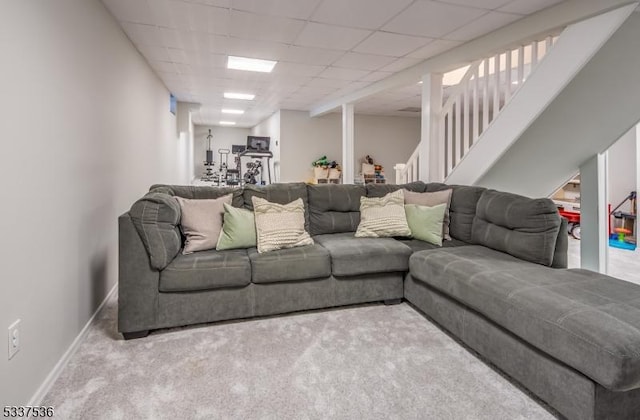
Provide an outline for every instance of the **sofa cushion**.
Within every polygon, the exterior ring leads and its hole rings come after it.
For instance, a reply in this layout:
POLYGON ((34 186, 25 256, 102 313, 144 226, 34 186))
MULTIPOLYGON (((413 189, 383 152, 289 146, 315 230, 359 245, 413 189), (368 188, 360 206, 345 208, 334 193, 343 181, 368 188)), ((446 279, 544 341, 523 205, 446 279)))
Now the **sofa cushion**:
MULTIPOLYGON (((400 238, 396 239, 403 244, 408 246, 414 253, 425 250, 437 249, 441 247, 415 238, 410 239, 400 238)), ((462 246, 471 245, 467 243, 456 239, 451 240, 442 242, 442 248, 448 248, 462 246)))
POLYGON ((160 273, 159 291, 164 292, 179 292, 247 286, 250 282, 251 276, 251 267, 247 251, 243 250, 230 250, 222 251, 210 250, 185 255, 180 254, 160 273))
POLYGON ((509 255, 479 245, 416 252, 409 261, 412 276, 468 306, 535 347, 581 372, 606 388, 616 391, 626 391, 640 386, 640 286, 586 270, 558 270, 520 260, 509 255))
POLYGON ((148 254, 151 267, 157 270, 163 270, 179 252, 182 245, 182 238, 178 227, 181 215, 180 206, 173 196, 161 193, 148 193, 143 197, 134 203, 129 212, 133 223, 141 239, 148 254))
POLYGON ((305 183, 300 182, 298 183, 291 183, 273 184, 265 186, 249 185, 245 185, 242 190, 244 206, 253 212, 253 205, 252 198, 257 197, 270 202, 284 205, 290 203, 299 198, 302 200, 305 210, 304 216, 305 220, 305 230, 309 231, 309 211, 307 187, 305 183))
POLYGON ((409 247, 391 238, 356 238, 353 233, 339 233, 314 236, 314 240, 328 250, 331 256, 332 274, 336 276, 346 276, 375 273, 390 272, 400 272, 408 270, 408 261, 412 251, 409 247))
POLYGON ((181 197, 187 199, 215 199, 229 194, 233 195, 232 205, 235 207, 241 207, 244 205, 242 189, 238 188, 230 187, 193 186, 185 185, 175 185, 155 184, 150 187, 150 192, 154 192, 161 193, 177 197, 181 197))
POLYGON ((360 221, 360 198, 366 195, 366 190, 364 186, 356 185, 342 185, 323 184, 319 185, 311 185, 307 186, 309 203, 310 217, 310 234, 315 235, 348 232, 355 232, 360 221))
POLYGON ((233 249, 245 249, 257 246, 257 241, 255 219, 254 213, 244 208, 237 208, 224 204, 223 226, 217 242, 216 249, 220 250, 233 249))
POLYGON ((439 183, 428 183, 426 191, 429 192, 440 191, 448 189, 453 189, 449 211, 450 218, 449 231, 450 237, 467 242, 472 242, 472 229, 473 221, 475 216, 477 203, 486 188, 471 186, 460 186, 456 185, 452 186, 439 183))
POLYGON ((366 184, 366 196, 375 198, 384 196, 391 192, 394 192, 401 189, 413 192, 420 193, 425 192, 427 184, 421 181, 410 182, 412 183, 400 184, 366 184))
POLYGON ((252 268, 252 283, 269 283, 285 281, 313 279, 316 278, 325 278, 331 276, 331 261, 329 252, 320 245, 308 245, 300 247, 273 251, 265 253, 258 253, 257 248, 249 248, 248 253, 252 268))
POLYGON ((492 248, 531 262, 548 266, 552 264, 554 256, 556 242, 561 224, 561 219, 554 203, 549 199, 533 199, 513 194, 491 190, 485 190, 478 202, 472 230, 472 242, 492 248))
POLYGON ((418 193, 409 191, 404 191, 405 205, 415 205, 432 207, 441 204, 446 204, 443 221, 441 229, 442 231, 441 235, 443 239, 450 240, 452 239, 449 233, 450 217, 450 210, 449 210, 451 203, 452 189, 448 189, 439 191, 418 193))
POLYGON ((411 231, 408 225, 404 205, 404 198, 402 190, 397 190, 386 195, 380 198, 361 197, 360 209, 361 217, 360 223, 355 234, 356 237, 411 237, 411 231))

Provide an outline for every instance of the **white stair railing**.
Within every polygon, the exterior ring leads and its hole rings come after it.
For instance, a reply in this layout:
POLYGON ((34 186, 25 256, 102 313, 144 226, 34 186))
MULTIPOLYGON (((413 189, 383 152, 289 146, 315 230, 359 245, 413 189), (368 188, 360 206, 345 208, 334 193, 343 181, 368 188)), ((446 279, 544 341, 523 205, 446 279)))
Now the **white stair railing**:
MULTIPOLYGON (((558 38, 550 36, 542 40, 518 47, 472 63, 458 84, 449 89, 446 101, 436 123, 439 127, 440 156, 431 157, 440 161, 429 164, 436 164, 440 170, 440 181, 444 181, 477 142, 527 78, 536 65, 546 54, 558 38)), ((418 171, 419 145, 406 163, 396 165, 396 183, 411 182, 420 178, 418 171)))

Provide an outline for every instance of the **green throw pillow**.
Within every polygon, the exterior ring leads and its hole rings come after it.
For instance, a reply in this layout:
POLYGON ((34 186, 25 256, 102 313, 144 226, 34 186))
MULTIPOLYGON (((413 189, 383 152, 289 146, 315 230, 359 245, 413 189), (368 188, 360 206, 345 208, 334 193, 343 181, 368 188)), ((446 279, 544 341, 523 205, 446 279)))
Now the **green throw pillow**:
POLYGON ((246 209, 233 207, 225 202, 222 230, 218 239, 216 249, 221 250, 245 248, 255 247, 257 244, 255 220, 253 212, 246 209))
POLYGON ((431 207, 412 204, 406 204, 405 209, 407 221, 413 237, 420 240, 436 245, 442 246, 442 234, 444 218, 447 205, 443 204, 431 207))

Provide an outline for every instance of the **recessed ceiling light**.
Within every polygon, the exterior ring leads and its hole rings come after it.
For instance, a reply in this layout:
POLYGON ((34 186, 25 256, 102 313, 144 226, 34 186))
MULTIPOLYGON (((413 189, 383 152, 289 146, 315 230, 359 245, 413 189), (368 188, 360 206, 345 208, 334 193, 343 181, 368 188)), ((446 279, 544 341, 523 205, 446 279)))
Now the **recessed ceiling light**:
POLYGON ((224 98, 229 99, 230 99, 253 100, 256 96, 252 94, 236 93, 225 92, 224 94, 224 98))
POLYGON ((227 121, 219 121, 219 124, 222 125, 233 125, 237 124, 235 122, 227 121))
POLYGON ((249 71, 260 72, 271 72, 278 61, 274 61, 234 56, 228 56, 227 68, 232 69, 249 71))
POLYGON ((221 112, 225 114, 235 114, 239 115, 244 114, 245 111, 244 110, 232 109, 222 109, 222 111, 221 112))

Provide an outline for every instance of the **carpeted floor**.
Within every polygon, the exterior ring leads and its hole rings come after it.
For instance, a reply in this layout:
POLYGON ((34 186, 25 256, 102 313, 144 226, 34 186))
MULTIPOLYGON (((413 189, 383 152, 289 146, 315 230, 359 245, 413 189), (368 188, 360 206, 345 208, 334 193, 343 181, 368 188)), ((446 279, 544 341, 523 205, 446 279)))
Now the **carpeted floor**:
POLYGON ((555 417, 499 374, 483 363, 406 304, 392 306, 374 305, 305 313, 287 316, 162 331, 143 339, 125 342, 116 331, 117 300, 113 298, 42 404, 55 407, 57 417, 67 419, 191 419, 318 419, 323 418, 366 419, 551 419, 555 417))

